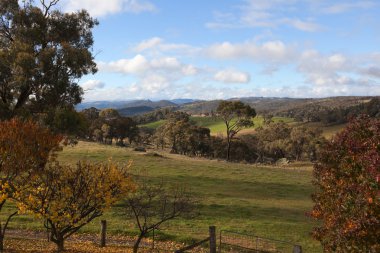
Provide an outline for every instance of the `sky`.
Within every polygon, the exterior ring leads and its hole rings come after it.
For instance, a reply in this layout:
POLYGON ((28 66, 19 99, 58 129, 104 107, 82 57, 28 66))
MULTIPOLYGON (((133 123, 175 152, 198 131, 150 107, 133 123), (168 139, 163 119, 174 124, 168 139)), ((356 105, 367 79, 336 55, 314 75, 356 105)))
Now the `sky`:
POLYGON ((93 31, 95 41, 93 51, 99 71, 94 75, 85 76, 79 82, 85 91, 84 101, 146 99, 152 100, 182 98, 210 99, 222 99, 236 97, 320 97, 358 95, 380 95, 380 0, 195 0, 61 0, 58 7, 65 12, 70 12, 85 8, 94 17, 98 19, 99 24, 93 31))

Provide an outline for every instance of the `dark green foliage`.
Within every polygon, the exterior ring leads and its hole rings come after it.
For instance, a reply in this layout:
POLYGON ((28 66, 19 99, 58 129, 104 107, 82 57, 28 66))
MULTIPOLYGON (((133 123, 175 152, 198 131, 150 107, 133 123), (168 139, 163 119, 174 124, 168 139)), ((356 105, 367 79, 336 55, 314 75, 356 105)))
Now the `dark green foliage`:
POLYGON ((0 3, 0 108, 1 118, 28 113, 43 113, 54 108, 70 106, 81 102, 83 92, 77 82, 83 75, 96 72, 96 65, 91 50, 93 44, 92 29, 97 25, 97 21, 91 18, 87 12, 83 10, 79 12, 67 14, 51 9, 55 1, 40 8, 31 1, 3 0, 0 3))
POLYGON ((81 137, 85 137, 89 127, 89 122, 84 115, 78 112, 71 108, 57 108, 47 112, 47 116, 45 119, 45 124, 48 125, 51 130, 57 133, 73 136, 81 137))
POLYGON ((175 110, 175 107, 166 107, 168 108, 159 109, 152 112, 146 113, 142 115, 138 115, 133 117, 134 120, 139 124, 145 124, 157 121, 164 119, 166 119, 167 116, 175 110))
POLYGON ((283 122, 278 123, 271 123, 263 127, 258 128, 254 134, 256 141, 252 149, 256 150, 258 161, 262 162, 268 159, 277 160, 281 158, 287 158, 293 160, 298 160, 307 159, 312 161, 315 160, 320 144, 326 140, 322 136, 322 131, 317 128, 306 127, 301 125, 293 127, 283 122))
POLYGON ((229 160, 230 158, 231 143, 236 134, 243 129, 248 127, 253 126, 252 118, 256 116, 256 111, 248 105, 245 104, 239 101, 223 101, 219 103, 217 108, 216 113, 218 117, 222 118, 226 126, 227 146, 227 155, 226 159, 229 160))
POLYGON ((86 136, 88 139, 107 144, 112 144, 113 139, 116 139, 116 144, 123 147, 126 143, 124 141, 127 137, 130 144, 133 142, 140 142, 139 133, 139 129, 136 123, 132 118, 120 116, 117 110, 109 108, 101 110, 101 111, 97 109, 92 107, 84 110, 80 114, 85 118, 88 123, 88 126, 86 136))
POLYGON ((278 114, 279 115, 295 118, 297 121, 316 122, 321 122, 327 125, 330 125, 347 123, 350 118, 358 116, 362 114, 368 115, 371 117, 380 117, 380 98, 373 98, 368 102, 362 102, 358 101, 356 104, 347 106, 343 104, 341 105, 337 102, 336 106, 331 106, 321 103, 310 103, 298 108, 294 108, 290 110, 285 111, 278 114))
POLYGON ((181 112, 173 112, 167 116, 167 122, 163 125, 156 129, 156 132, 154 136, 155 142, 157 147, 165 148, 165 146, 169 146, 172 153, 178 153, 186 155, 197 156, 204 156, 208 154, 210 150, 209 142, 210 136, 210 129, 196 126, 194 122, 190 121, 190 117, 188 114, 181 112))

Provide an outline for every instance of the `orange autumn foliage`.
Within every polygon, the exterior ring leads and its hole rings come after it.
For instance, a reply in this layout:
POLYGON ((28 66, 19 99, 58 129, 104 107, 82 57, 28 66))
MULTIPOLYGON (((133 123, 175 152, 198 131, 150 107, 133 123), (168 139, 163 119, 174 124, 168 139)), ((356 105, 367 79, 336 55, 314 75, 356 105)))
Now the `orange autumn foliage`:
POLYGON ((104 211, 121 198, 135 189, 129 177, 128 171, 129 165, 120 166, 110 161, 107 163, 99 163, 95 164, 87 162, 78 162, 76 166, 63 166, 56 162, 48 163, 44 172, 35 177, 31 183, 31 187, 19 195, 18 202, 18 206, 21 211, 26 213, 30 213, 44 220, 46 228, 50 230, 50 238, 52 242, 56 243, 58 251, 64 250, 64 241, 69 237, 94 219, 102 215, 104 211))
MULTIPOLYGON (((62 138, 53 134, 47 129, 31 121, 23 121, 19 119, 14 119, 7 121, 0 121, 0 211, 8 199, 16 199, 28 186, 33 177, 45 169, 45 165, 50 158, 54 157, 54 153, 60 148, 59 144, 62 138)), ((16 211, 5 220, 4 224, 0 224, 0 252, 3 248, 4 236, 8 224, 10 220, 18 212, 16 211)))
POLYGON ((0 173, 2 178, 11 180, 20 175, 24 176, 23 173, 32 173, 44 169, 46 163, 53 152, 59 150, 59 144, 63 137, 52 134, 47 128, 42 127, 31 121, 23 121, 19 119, 13 119, 8 121, 0 121, 0 173))
POLYGON ((327 144, 318 163, 314 168, 314 183, 317 187, 317 192, 312 196, 315 203, 311 216, 322 221, 322 225, 314 229, 313 236, 320 241, 326 252, 380 252, 380 183, 378 179, 380 172, 380 119, 373 119, 363 116, 350 122, 346 129, 336 135, 331 142, 327 144))

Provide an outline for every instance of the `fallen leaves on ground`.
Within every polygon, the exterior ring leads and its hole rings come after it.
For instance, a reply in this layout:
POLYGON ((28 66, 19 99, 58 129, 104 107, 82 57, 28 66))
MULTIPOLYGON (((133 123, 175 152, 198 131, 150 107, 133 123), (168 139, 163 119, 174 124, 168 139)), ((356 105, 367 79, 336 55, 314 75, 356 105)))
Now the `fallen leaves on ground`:
MULTIPOLYGON (((120 235, 118 236, 107 236, 107 246, 103 248, 99 246, 99 235, 93 234, 79 234, 71 237, 65 242, 66 253, 85 253, 89 252, 94 253, 132 253, 134 238, 120 235)), ((56 245, 52 242, 47 242, 47 237, 45 232, 22 230, 11 230, 6 236, 4 244, 5 252, 14 253, 47 253, 56 252, 56 245)), ((142 242, 142 248, 138 251, 141 253, 157 253, 172 252, 183 247, 183 244, 169 241, 161 242, 155 242, 155 249, 152 249, 152 241, 148 239, 142 242)), ((206 249, 198 248, 188 252, 196 252, 198 253, 207 252, 206 249)))

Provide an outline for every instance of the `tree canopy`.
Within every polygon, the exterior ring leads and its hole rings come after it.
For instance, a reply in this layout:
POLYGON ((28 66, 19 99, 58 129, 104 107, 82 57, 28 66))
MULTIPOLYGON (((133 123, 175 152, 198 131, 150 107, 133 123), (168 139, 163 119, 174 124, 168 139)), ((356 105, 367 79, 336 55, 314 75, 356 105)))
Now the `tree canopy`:
POLYGON ((380 120, 367 117, 361 117, 354 120, 325 147, 318 164, 314 167, 314 183, 318 189, 313 198, 315 204, 311 216, 324 222, 314 230, 314 237, 321 242, 325 252, 379 252, 380 248, 379 240, 380 236, 380 152, 380 120))
MULTIPOLYGON (((26 189, 27 185, 34 176, 44 170, 46 164, 55 152, 60 149, 59 144, 62 138, 53 134, 47 129, 39 126, 31 121, 24 122, 18 119, 13 119, 9 121, 0 121, 0 212, 8 199, 13 199, 26 189)), ((9 221, 17 211, 8 217, 4 224, 0 224, 0 252, 2 252, 4 235, 9 221)))
POLYGON ((52 8, 59 0, 41 1, 41 8, 31 0, 22 1, 12 0, 1 0, 0 5, 0 117, 5 118, 27 113, 42 113, 49 109, 61 106, 74 105, 81 102, 83 91, 77 82, 83 75, 97 71, 92 51, 93 42, 92 30, 97 24, 96 20, 90 17, 88 13, 84 10, 74 13, 63 13, 52 8))
POLYGON ((226 126, 227 148, 227 160, 231 159, 230 158, 230 152, 231 144, 232 140, 238 132, 247 127, 253 126, 252 118, 256 116, 256 111, 248 105, 246 105, 240 101, 222 101, 218 106, 216 112, 218 116, 222 118, 226 126))
POLYGON ((127 171, 130 165, 126 166, 119 166, 112 162, 95 164, 87 162, 78 162, 76 166, 62 166, 55 162, 49 163, 44 173, 39 174, 29 183, 30 187, 19 194, 20 195, 16 198, 20 211, 32 213, 37 217, 45 219, 45 226, 50 232, 50 238, 52 242, 56 243, 58 251, 64 251, 64 241, 69 237, 94 219, 102 215, 106 209, 127 194, 131 192, 134 188, 127 171))

